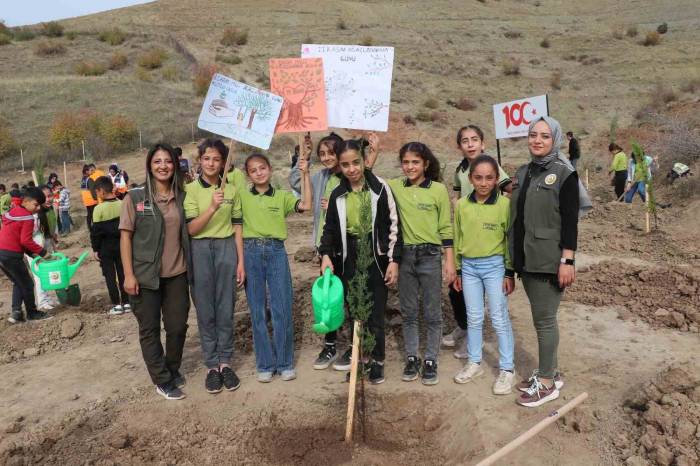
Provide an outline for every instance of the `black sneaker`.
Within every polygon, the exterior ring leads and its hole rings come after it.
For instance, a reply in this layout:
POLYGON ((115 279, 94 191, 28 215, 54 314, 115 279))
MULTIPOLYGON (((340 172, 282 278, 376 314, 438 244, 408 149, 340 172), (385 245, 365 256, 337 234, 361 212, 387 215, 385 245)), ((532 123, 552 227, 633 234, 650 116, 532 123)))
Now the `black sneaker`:
POLYGON ((177 371, 171 375, 173 376, 172 382, 176 387, 181 388, 185 386, 186 384, 186 378, 177 371))
POLYGON ((439 380, 437 372, 437 364, 434 360, 426 359, 423 366, 422 375, 422 384, 427 385, 433 385, 437 384, 439 380))
POLYGON ((351 367, 352 345, 344 354, 333 363, 333 369, 339 371, 349 371, 351 367))
POLYGON ((53 318, 54 317, 45 312, 36 310, 38 311, 31 311, 27 312, 27 320, 31 321, 46 320, 53 318))
POLYGON ((156 393, 162 396, 167 400, 180 400, 186 397, 180 388, 176 387, 172 382, 169 382, 165 384, 156 385, 156 393))
POLYGON ((15 324, 25 322, 25 319, 23 314, 21 310, 19 311, 15 311, 13 310, 10 317, 8 318, 8 322, 12 324, 15 324))
POLYGON ((220 377, 223 382, 223 384, 227 391, 233 391, 240 387, 241 382, 238 377, 233 370, 229 367, 225 367, 220 371, 221 376, 220 377))
POLYGON ((210 369, 207 373, 205 381, 205 387, 207 392, 213 394, 220 393, 223 388, 223 382, 221 374, 218 370, 214 369, 210 369))
POLYGON ((402 380, 407 382, 416 380, 419 376, 421 364, 421 360, 416 356, 408 356, 406 364, 403 371, 402 380))
POLYGON ((384 374, 384 364, 376 361, 371 361, 369 369, 369 380, 371 384, 380 384, 385 381, 384 374))
POLYGON ((325 344, 323 350, 319 354, 312 367, 317 370, 322 370, 328 368, 338 357, 337 351, 335 345, 325 344))
MULTIPOLYGON (((358 365, 358 380, 364 376, 368 375, 370 370, 370 366, 361 362, 358 365)), ((351 373, 349 370, 346 374, 346 382, 350 382, 351 373)))

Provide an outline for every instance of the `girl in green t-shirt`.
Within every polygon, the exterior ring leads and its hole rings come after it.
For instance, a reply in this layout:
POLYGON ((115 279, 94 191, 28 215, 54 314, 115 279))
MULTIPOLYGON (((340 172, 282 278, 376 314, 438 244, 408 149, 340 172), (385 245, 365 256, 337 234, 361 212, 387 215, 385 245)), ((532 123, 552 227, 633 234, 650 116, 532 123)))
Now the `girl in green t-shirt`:
POLYGON ((223 388, 231 392, 240 386, 240 381, 231 367, 233 351, 233 317, 236 289, 232 285, 235 280, 240 288, 244 281, 241 202, 239 193, 231 183, 221 189, 221 182, 224 175, 223 171, 229 148, 219 139, 206 139, 198 147, 198 155, 201 173, 199 178, 186 186, 184 208, 188 231, 191 237, 194 281, 192 287, 193 300, 196 307, 201 346, 205 364, 208 370, 205 381, 205 389, 212 394, 221 392, 223 388))

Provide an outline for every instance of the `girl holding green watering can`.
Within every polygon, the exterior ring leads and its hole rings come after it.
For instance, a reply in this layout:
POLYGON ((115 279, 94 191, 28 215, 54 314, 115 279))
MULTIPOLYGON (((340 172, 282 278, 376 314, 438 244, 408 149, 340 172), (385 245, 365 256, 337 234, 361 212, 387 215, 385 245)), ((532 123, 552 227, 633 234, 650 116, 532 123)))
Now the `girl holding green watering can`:
POLYGON ((120 247, 125 277, 124 288, 129 295, 133 313, 138 321, 141 350, 150 376, 156 387, 156 392, 169 400, 178 400, 186 397, 180 388, 186 382, 179 372, 187 329, 187 321, 190 304, 189 287, 191 264, 190 245, 183 206, 184 194, 181 175, 178 169, 180 150, 160 142, 149 150, 146 161, 146 183, 129 191, 123 202, 119 228, 121 232, 120 247), (166 335, 165 352, 160 339, 161 318, 164 324, 166 335))
POLYGON ((369 379, 371 383, 378 384, 384 382, 385 336, 385 323, 384 318, 389 286, 396 284, 399 273, 398 265, 401 254, 401 236, 397 206, 388 184, 383 180, 375 175, 366 167, 364 152, 367 142, 363 140, 359 141, 348 140, 338 146, 338 158, 342 177, 340 185, 333 190, 329 199, 326 220, 320 242, 319 252, 322 256, 321 273, 328 267, 343 279, 347 291, 347 283, 355 275, 357 258, 357 246, 359 241, 370 241, 375 257, 369 269, 369 290, 373 300, 373 307, 368 325, 376 341, 369 365, 369 379), (361 206, 367 202, 371 205, 373 222, 371 234, 364 238, 359 237, 361 206))

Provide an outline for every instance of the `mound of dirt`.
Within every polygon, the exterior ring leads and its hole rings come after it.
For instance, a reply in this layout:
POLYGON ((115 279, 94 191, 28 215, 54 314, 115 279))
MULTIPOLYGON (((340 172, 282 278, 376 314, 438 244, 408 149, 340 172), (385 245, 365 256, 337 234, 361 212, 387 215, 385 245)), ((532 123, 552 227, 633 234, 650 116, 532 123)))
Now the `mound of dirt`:
POLYGON ((624 409, 632 421, 632 429, 628 432, 619 434, 613 441, 621 456, 628 465, 640 465, 650 463, 665 466, 672 465, 687 466, 700 464, 700 369, 685 364, 667 368, 625 400, 624 409))
POLYGON ((591 267, 580 269, 575 283, 565 299, 595 306, 618 306, 624 309, 619 314, 622 319, 638 317, 655 326, 664 326, 698 333, 700 326, 700 276, 692 270, 662 266, 650 268, 642 266, 637 266, 611 261, 604 261, 591 267))

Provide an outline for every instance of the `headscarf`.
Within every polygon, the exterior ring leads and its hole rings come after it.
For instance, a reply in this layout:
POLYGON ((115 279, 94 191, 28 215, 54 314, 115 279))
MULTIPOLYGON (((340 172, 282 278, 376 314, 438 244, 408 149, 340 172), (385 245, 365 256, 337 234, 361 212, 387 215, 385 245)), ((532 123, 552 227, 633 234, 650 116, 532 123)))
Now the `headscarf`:
MULTIPOLYGON (((530 123, 528 132, 531 132, 538 122, 543 121, 548 125, 551 131, 553 143, 550 153, 542 157, 531 156, 531 163, 544 168, 551 162, 556 161, 562 163, 572 171, 576 171, 571 162, 559 151, 563 141, 563 134, 559 122, 555 119, 549 116, 543 116, 530 123)), ((579 196, 579 218, 583 217, 592 207, 592 203, 586 189, 579 178, 578 180, 579 196)))

